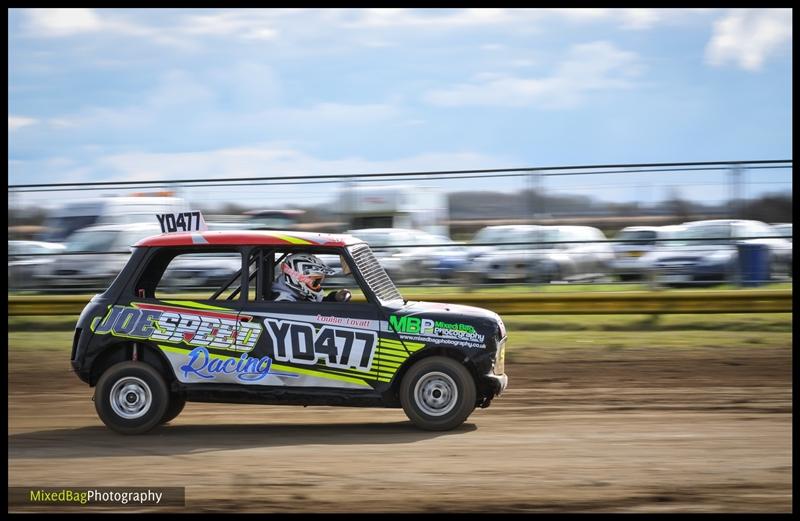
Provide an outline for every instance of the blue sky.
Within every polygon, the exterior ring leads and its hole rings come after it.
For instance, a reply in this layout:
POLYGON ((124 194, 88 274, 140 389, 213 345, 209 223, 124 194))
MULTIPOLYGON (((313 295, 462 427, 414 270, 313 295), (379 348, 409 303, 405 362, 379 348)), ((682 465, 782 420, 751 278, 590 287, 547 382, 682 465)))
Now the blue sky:
MULTIPOLYGON (((160 179, 516 167, 578 164, 767 159, 791 159, 791 11, 787 9, 606 9, 356 10, 15 9, 9 10, 9 184, 79 181, 160 179)), ((610 200, 657 199, 666 193, 665 179, 638 177, 635 189, 624 179, 567 178, 547 187, 555 191, 580 191, 610 200)), ((722 174, 672 176, 668 182, 689 197, 714 201, 727 196, 722 174)), ((791 188, 791 171, 750 174, 748 194, 791 188)), ((520 182, 473 182, 447 188, 514 189, 520 182)), ((197 198, 253 198, 253 190, 237 189, 223 193, 197 192, 197 198)), ((264 196, 278 204, 298 195, 297 189, 285 188, 264 196)))

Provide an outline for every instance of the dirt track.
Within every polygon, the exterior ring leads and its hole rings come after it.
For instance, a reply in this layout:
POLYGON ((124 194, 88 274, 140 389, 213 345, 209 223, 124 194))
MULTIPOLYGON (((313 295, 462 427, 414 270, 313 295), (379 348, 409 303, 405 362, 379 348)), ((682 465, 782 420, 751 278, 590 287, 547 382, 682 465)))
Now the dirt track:
POLYGON ((415 430, 400 410, 190 404, 174 423, 141 437, 122 437, 107 430, 96 416, 90 399, 92 391, 70 373, 65 358, 11 351, 9 370, 9 486, 187 486, 187 508, 194 510, 257 511, 647 511, 791 511, 791 346, 733 350, 713 349, 674 352, 656 349, 605 354, 589 363, 589 350, 522 359, 507 364, 511 388, 488 409, 475 411, 465 425, 449 433, 431 433, 415 430))

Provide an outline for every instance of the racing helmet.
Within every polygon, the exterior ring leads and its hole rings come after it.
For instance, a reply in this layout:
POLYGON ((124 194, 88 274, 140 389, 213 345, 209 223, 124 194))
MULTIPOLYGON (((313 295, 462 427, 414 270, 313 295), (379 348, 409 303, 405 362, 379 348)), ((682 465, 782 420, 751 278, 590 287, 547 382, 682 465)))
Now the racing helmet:
POLYGON ((326 275, 334 274, 335 270, 325 265, 314 255, 301 253, 288 255, 280 265, 281 275, 286 286, 295 292, 299 299, 320 302, 323 298, 323 292, 322 283, 326 275))

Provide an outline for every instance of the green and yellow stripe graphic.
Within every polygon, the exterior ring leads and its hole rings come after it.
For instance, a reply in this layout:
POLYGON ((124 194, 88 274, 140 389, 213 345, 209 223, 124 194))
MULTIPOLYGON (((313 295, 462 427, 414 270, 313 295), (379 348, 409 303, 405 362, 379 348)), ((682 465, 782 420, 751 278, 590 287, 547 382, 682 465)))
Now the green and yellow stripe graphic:
POLYGON ((277 233, 271 233, 267 232, 266 234, 272 236, 290 243, 291 244, 307 245, 314 244, 310 241, 296 237, 291 236, 277 233))
MULTIPOLYGON (((275 363, 273 360, 271 367, 277 371, 312 376, 350 383, 369 388, 372 387, 362 378, 355 378, 347 375, 333 374, 315 370, 275 363)), ((159 344, 158 346, 162 351, 172 353, 185 355, 189 353, 192 349, 183 349, 159 344)), ((209 352, 209 358, 222 360, 231 359, 238 360, 240 357, 222 355, 209 352)))
POLYGON ((415 352, 425 347, 424 343, 394 340, 386 338, 379 338, 379 350, 373 359, 381 369, 375 379, 381 382, 390 382, 401 365, 415 352))
POLYGON ((168 303, 173 305, 199 309, 218 310, 222 311, 235 312, 234 310, 227 308, 209 305, 192 301, 176 300, 163 300, 162 302, 168 303))

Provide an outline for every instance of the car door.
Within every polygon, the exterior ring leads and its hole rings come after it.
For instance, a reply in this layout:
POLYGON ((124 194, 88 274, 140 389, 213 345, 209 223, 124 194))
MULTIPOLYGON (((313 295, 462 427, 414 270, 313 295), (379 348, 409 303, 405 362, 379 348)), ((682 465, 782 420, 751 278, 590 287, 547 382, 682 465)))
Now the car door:
POLYGON ((565 248, 564 253, 567 255, 574 270, 572 274, 579 277, 584 275, 591 270, 591 244, 585 242, 586 238, 583 228, 573 227, 565 228, 564 235, 564 240, 574 241, 565 244, 561 247, 565 248))
MULTIPOLYGON (((250 268, 248 290, 239 318, 240 323, 258 324, 260 333, 249 356, 271 360, 270 371, 259 380, 261 385, 293 387, 313 387, 347 389, 372 389, 380 375, 381 365, 378 355, 380 328, 379 308, 374 304, 367 301, 336 302, 276 301, 271 290, 272 282, 281 275, 279 269, 281 259, 295 250, 288 249, 280 250, 262 248, 251 251, 248 264, 250 268)), ((353 278, 355 286, 348 288, 355 293, 360 289, 353 278)))
POLYGON ((237 248, 229 247, 212 249, 197 247, 175 248, 166 247, 152 250, 146 263, 123 289, 118 302, 93 329, 94 333, 147 341, 164 355, 179 382, 190 384, 223 384, 258 383, 264 371, 269 369, 269 363, 254 354, 254 348, 263 331, 262 325, 249 322, 240 317, 243 299, 240 288, 242 277, 239 272, 217 287, 200 286, 182 287, 178 293, 170 286, 165 275, 172 265, 187 262, 203 263, 203 258, 222 254, 241 255, 237 248))

